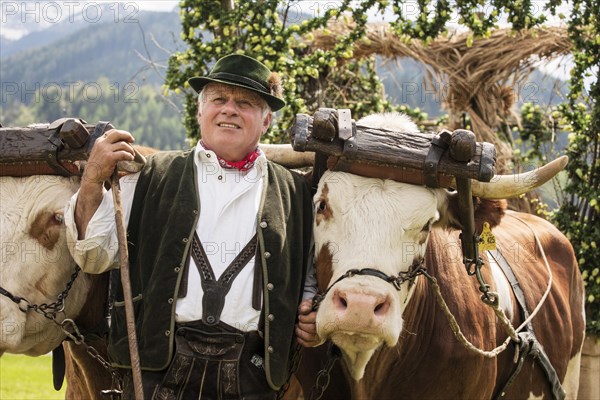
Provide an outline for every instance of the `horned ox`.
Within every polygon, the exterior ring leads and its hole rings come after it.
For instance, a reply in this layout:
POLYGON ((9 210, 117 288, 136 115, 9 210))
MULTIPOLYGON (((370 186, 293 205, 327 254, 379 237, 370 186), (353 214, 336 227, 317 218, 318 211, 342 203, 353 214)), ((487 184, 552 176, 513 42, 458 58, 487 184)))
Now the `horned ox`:
MULTIPOLYGON (((361 177, 342 172, 328 171, 321 177, 315 199, 315 220, 314 225, 317 279, 320 292, 327 292, 318 310, 317 330, 322 339, 331 339, 341 350, 343 363, 336 363, 330 375, 331 381, 322 399, 482 399, 496 396, 514 368, 514 345, 495 358, 487 359, 465 348, 455 339, 445 315, 436 302, 431 283, 424 276, 402 283, 399 289, 376 276, 355 275, 335 282, 350 269, 373 268, 393 277, 407 271, 415 261, 423 259, 427 272, 436 278, 448 306, 468 340, 481 349, 489 350, 501 344, 507 336, 490 308, 482 302, 475 278, 467 275, 462 259, 455 193, 387 180, 361 177)), ((480 232, 484 221, 490 223, 500 249, 514 270, 524 291, 531 311, 541 301, 549 276, 533 234, 538 236, 553 276, 550 294, 533 319, 534 332, 545 350, 569 398, 577 398, 580 354, 584 334, 583 287, 573 250, 567 239, 553 225, 535 216, 508 211, 504 200, 476 200, 476 229, 480 232)), ((550 397, 550 385, 536 363, 527 361, 506 394, 506 398, 550 397)), ((501 305, 515 327, 521 324, 522 317, 507 280, 497 266, 484 257, 490 267, 484 268, 484 278, 500 296, 501 305)), ((318 371, 324 366, 327 358, 326 345, 313 349, 304 349, 304 356, 297 373, 306 395, 310 394, 318 371)), ((368 116, 356 124, 405 132, 418 129, 413 123, 399 115, 368 116)), ((511 193, 494 193, 488 184, 482 192, 497 198, 511 193)))

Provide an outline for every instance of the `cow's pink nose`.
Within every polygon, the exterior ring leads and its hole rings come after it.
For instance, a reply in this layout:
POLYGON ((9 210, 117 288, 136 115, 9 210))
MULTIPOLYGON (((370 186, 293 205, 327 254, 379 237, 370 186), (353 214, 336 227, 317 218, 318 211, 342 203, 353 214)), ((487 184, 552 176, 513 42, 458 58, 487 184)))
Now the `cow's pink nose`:
POLYGON ((372 294, 347 290, 340 288, 334 292, 333 298, 334 308, 335 312, 340 316, 346 314, 359 315, 368 318, 373 316, 382 317, 388 314, 391 304, 391 298, 387 295, 376 293, 372 294))

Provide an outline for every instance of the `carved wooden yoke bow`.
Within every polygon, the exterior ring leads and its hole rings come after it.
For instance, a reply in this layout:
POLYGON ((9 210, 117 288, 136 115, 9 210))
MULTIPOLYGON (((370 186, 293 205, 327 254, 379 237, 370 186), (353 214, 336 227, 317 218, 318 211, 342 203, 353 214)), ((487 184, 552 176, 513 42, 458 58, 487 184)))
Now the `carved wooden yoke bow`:
POLYGON ((320 178, 319 172, 326 169, 347 172, 362 176, 393 180, 436 188, 452 188, 458 190, 460 219, 463 227, 461 238, 464 263, 470 275, 477 275, 484 301, 491 302, 498 300, 491 293, 480 272, 483 262, 479 256, 477 246, 479 239, 474 227, 474 215, 471 180, 489 182, 495 174, 496 151, 493 143, 477 142, 473 132, 466 130, 431 132, 399 132, 359 125, 351 118, 350 111, 321 108, 312 117, 305 114, 298 114, 289 132, 294 151, 313 151, 317 153, 312 183, 316 187, 320 178))
MULTIPOLYGON (((26 127, 0 127, 0 176, 21 176, 44 175, 78 176, 82 174, 84 167, 95 142, 104 132, 115 127, 108 122, 99 122, 94 125, 77 118, 63 118, 48 124, 37 124, 26 127)), ((136 159, 131 162, 119 162, 118 167, 122 173, 131 173, 139 171, 144 162, 144 158, 136 150, 136 159)))

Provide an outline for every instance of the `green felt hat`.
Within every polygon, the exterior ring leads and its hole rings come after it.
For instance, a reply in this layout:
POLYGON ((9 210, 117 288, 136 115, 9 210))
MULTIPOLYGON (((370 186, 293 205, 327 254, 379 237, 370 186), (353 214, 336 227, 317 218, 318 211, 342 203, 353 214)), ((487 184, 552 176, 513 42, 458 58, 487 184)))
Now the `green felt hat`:
POLYGON ((233 54, 224 57, 218 60, 207 77, 192 77, 188 81, 191 87, 198 93, 209 83, 214 82, 240 87, 256 92, 263 97, 273 111, 276 111, 284 107, 286 103, 282 98, 282 89, 281 80, 278 74, 270 71, 266 66, 257 60, 248 56, 243 55, 233 54))

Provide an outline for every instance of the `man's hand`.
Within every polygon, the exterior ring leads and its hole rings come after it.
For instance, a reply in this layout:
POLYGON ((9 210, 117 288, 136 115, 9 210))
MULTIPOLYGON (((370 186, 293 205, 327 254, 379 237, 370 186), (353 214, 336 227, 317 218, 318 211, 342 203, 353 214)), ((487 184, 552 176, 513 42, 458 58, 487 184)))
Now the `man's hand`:
POLYGON ((88 223, 101 203, 103 196, 103 186, 104 182, 110 179, 118 161, 130 161, 134 159, 134 151, 131 143, 135 140, 129 132, 113 129, 100 136, 95 142, 87 162, 84 173, 82 177, 74 215, 79 240, 84 239, 88 223))
POLYGON ((298 318, 299 322, 296 326, 296 335, 299 343, 305 347, 312 347, 317 346, 323 343, 317 334, 316 327, 316 316, 317 312, 312 310, 312 304, 311 300, 303 300, 299 306, 298 311, 298 318))
POLYGON ((98 138, 95 142, 87 162, 82 180, 82 184, 101 184, 110 179, 118 161, 133 161, 135 154, 132 145, 134 138, 129 132, 121 130, 111 129, 98 138))

